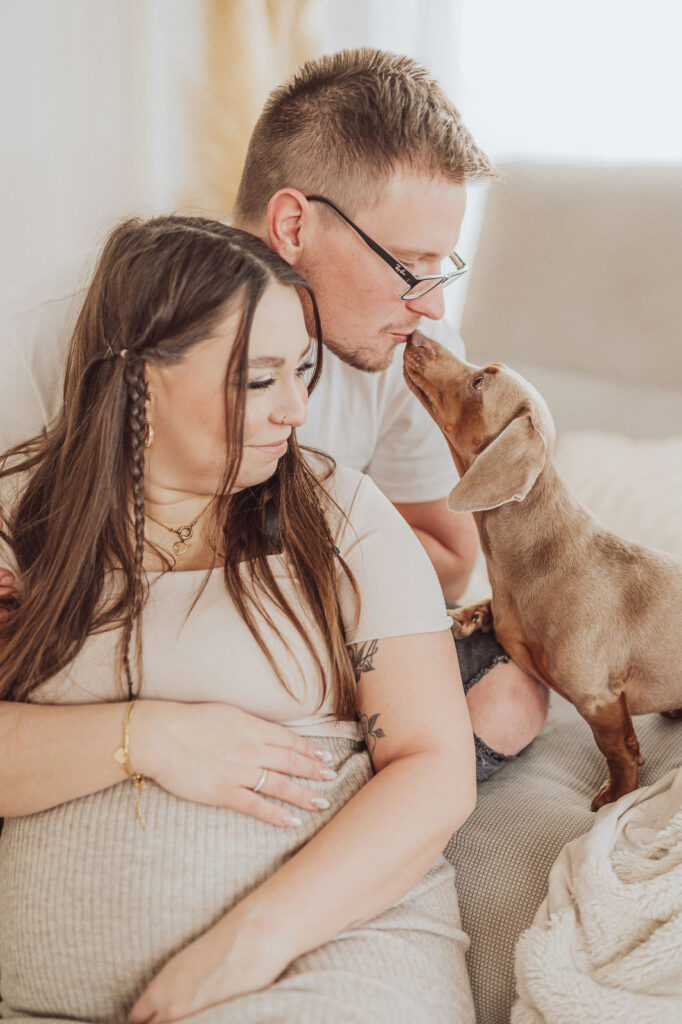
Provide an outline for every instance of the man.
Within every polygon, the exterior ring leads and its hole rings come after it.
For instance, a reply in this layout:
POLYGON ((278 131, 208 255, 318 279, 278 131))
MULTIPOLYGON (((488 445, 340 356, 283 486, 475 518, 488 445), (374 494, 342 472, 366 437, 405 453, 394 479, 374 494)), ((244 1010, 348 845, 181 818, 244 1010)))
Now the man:
MULTIPOLYGON (((369 474, 410 524, 432 560, 447 598, 456 599, 465 587, 478 550, 473 517, 448 513, 445 499, 454 483, 454 469, 444 438, 402 381, 400 350, 426 317, 428 335, 444 313, 443 287, 460 276, 464 266, 454 251, 465 210, 467 182, 493 177, 495 172, 439 86, 411 59, 364 48, 310 61, 269 97, 251 138, 232 223, 257 235, 308 279, 318 299, 326 351, 323 377, 310 402, 307 424, 298 430, 298 438, 369 474)), ((472 724, 477 740, 477 776, 481 780, 527 745, 543 725, 547 709, 547 690, 511 662, 493 638, 476 634, 457 646, 472 724)), ((9 318, 8 335, 12 349, 2 377, 8 395, 26 394, 22 421, 14 424, 14 436, 0 435, 1 449, 37 431, 53 416, 59 400, 57 336, 63 349, 83 292, 62 282, 9 318)), ((463 354, 460 340, 439 337, 463 354)))

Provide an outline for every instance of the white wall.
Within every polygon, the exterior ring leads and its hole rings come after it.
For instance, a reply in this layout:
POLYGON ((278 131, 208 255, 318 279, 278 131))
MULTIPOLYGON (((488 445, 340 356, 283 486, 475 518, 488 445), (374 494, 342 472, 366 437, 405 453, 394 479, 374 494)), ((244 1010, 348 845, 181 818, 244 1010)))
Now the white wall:
POLYGON ((323 50, 330 52, 341 47, 367 45, 408 54, 425 64, 444 85, 477 139, 495 160, 531 156, 613 161, 682 161, 682 121, 678 110, 682 96, 682 64, 679 53, 682 36, 682 5, 674 0, 508 0, 322 0, 323 50))
POLYGON ((682 67, 679 54, 682 37, 682 6, 674 0, 520 0, 465 0, 461 29, 461 103, 473 131, 494 158, 533 157, 613 162, 682 162, 682 121, 679 110, 682 93, 682 67))
POLYGON ((187 174, 187 133, 183 118, 184 85, 196 74, 200 24, 197 0, 2 0, 0 7, 0 93, 2 100, 0 147, 0 238, 0 291, 51 271, 71 253, 99 243, 112 223, 127 215, 171 208, 187 174))

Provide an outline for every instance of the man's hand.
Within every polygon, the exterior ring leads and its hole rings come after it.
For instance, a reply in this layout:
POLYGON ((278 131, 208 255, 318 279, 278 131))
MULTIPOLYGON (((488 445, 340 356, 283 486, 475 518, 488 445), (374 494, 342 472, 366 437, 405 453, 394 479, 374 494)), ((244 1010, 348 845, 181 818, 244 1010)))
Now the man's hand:
POLYGON ((493 630, 494 624, 491 601, 487 600, 483 602, 463 608, 448 609, 447 614, 452 620, 452 634, 457 639, 463 639, 478 631, 490 634, 493 630))
POLYGON ((470 513, 454 513, 448 510, 446 497, 435 501, 419 503, 395 503, 395 507, 412 528, 427 552, 435 568, 446 599, 453 601, 458 599, 465 590, 475 563, 479 548, 478 535, 473 517, 470 513))
MULTIPOLYGON (((18 593, 13 586, 15 580, 13 574, 6 568, 0 566, 0 622, 8 620, 8 612, 6 608, 2 606, 4 602, 13 601, 17 601, 19 597, 18 593)), ((0 520, 0 530, 4 529, 4 523, 0 520)))
POLYGON ((10 571, 0 567, 0 621, 6 621, 9 613, 6 608, 2 607, 2 602, 9 601, 17 601, 19 596, 17 590, 13 587, 14 581, 14 577, 10 571))

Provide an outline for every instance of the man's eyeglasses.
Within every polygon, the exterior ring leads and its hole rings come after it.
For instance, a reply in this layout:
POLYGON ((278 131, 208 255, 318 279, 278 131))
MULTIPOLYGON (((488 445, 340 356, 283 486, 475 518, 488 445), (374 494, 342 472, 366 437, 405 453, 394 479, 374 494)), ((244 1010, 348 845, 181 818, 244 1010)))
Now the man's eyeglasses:
POLYGON ((408 301, 420 298, 438 286, 446 286, 467 272, 469 268, 463 259, 453 250, 446 259, 447 268, 444 273, 419 277, 412 274, 398 259, 394 257, 369 236, 328 199, 319 195, 310 195, 305 197, 309 201, 321 202, 328 206, 350 226, 376 254, 392 268, 409 287, 400 295, 401 299, 408 301))

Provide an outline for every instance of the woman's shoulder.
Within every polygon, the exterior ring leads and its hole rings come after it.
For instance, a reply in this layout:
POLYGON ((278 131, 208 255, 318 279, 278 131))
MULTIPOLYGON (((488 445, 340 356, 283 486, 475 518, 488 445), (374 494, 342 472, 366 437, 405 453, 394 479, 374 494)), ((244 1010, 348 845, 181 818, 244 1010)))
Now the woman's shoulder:
POLYGON ((324 456, 306 452, 306 459, 312 467, 318 480, 324 500, 326 517, 336 544, 344 551, 347 547, 372 535, 381 534, 387 529, 389 533, 395 532, 395 520, 399 520, 398 529, 406 524, 390 501, 367 474, 324 456))
POLYGON ((369 476, 339 463, 324 470, 321 485, 335 504, 327 519, 336 548, 351 571, 361 597, 360 618, 344 574, 339 574, 342 614, 348 644, 366 640, 448 629, 451 621, 445 616, 442 592, 435 570, 424 548, 405 519, 369 476))
POLYGON ((390 504, 367 474, 335 460, 323 453, 307 449, 304 453, 307 463, 313 470, 323 493, 332 499, 332 503, 347 517, 358 511, 359 505, 368 503, 390 504))

